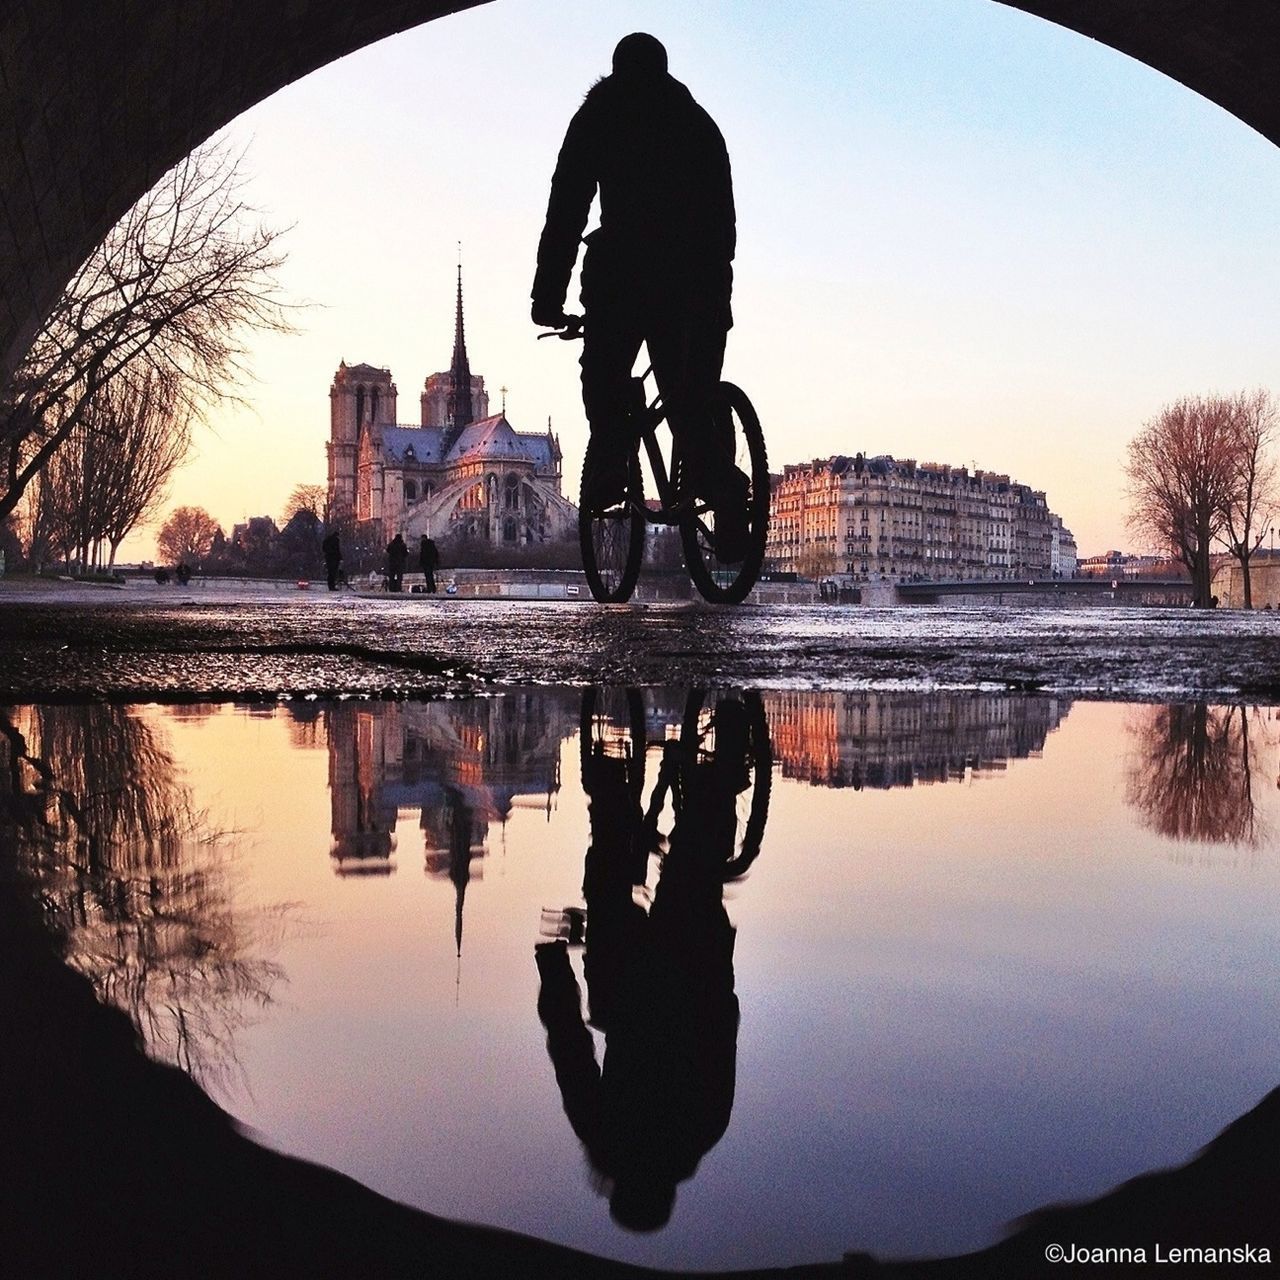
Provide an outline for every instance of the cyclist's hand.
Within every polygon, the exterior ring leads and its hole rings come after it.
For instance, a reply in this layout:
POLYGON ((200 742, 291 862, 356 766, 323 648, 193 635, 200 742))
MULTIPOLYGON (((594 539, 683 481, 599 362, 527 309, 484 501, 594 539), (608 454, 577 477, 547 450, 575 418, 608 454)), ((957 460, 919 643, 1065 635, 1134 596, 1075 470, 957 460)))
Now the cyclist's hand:
POLYGON ((549 305, 535 301, 533 305, 531 314, 533 323, 539 327, 561 329, 567 326, 569 319, 564 312, 562 306, 549 305))

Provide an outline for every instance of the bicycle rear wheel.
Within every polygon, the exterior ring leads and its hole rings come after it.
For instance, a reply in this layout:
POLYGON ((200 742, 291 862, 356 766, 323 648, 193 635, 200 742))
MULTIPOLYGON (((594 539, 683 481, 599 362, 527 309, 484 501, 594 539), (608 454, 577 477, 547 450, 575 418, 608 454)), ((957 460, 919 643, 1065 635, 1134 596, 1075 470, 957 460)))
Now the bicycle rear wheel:
POLYGON ((760 852, 771 794, 773 756, 766 714, 759 694, 753 691, 710 693, 696 688, 688 695, 680 740, 688 767, 711 767, 718 780, 717 785, 725 795, 733 795, 734 829, 732 844, 721 851, 724 860, 719 873, 726 882, 744 876, 760 852))
POLYGON ((735 385, 724 381, 718 387, 718 413, 726 413, 732 424, 732 464, 748 477, 746 550, 741 560, 722 560, 717 550, 716 514, 708 503, 700 499, 679 526, 687 569, 697 590, 706 600, 718 603, 738 603, 753 589, 762 567, 768 530, 770 495, 767 454, 758 416, 744 392, 735 385))
POLYGON ((589 588, 595 600, 604 603, 621 603, 629 599, 636 585, 643 555, 645 529, 643 480, 637 453, 633 452, 629 458, 626 494, 622 500, 604 507, 588 502, 586 477, 593 473, 590 442, 584 464, 584 479, 579 512, 579 539, 583 566, 589 588))

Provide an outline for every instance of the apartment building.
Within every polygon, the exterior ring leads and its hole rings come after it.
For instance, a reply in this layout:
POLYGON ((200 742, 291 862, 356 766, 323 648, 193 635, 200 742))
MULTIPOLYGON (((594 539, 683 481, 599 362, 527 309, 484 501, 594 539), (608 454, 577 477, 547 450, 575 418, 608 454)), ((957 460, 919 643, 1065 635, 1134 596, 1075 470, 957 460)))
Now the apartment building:
POLYGON ((994 472, 881 456, 866 458, 859 453, 788 466, 773 480, 771 522, 765 568, 816 577, 846 575, 858 580, 942 580, 1072 576, 1077 551, 1071 533, 1048 507, 1045 494, 994 472))

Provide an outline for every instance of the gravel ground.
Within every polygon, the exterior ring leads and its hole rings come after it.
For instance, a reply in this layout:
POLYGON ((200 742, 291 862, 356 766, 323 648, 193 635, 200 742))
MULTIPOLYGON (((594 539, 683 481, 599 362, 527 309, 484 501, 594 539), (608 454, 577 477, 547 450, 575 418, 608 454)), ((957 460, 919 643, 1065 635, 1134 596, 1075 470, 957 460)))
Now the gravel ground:
POLYGON ((406 697, 471 692, 509 684, 704 684, 769 688, 973 688, 1042 690, 1082 697, 1158 699, 1208 697, 1280 703, 1280 613, 1121 608, 771 606, 660 605, 600 607, 590 603, 475 601, 423 596, 386 597, 216 584, 184 590, 142 582, 115 588, 0 580, 0 701, 97 699, 216 700, 316 696, 406 697))

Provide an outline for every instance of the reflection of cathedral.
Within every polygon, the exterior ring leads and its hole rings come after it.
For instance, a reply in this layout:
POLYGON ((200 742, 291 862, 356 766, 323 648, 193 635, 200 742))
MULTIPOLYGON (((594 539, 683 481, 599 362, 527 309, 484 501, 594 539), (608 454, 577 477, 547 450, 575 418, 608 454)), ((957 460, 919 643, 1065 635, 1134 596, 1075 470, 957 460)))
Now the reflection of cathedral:
POLYGON ((460 947, 463 900, 468 882, 480 872, 471 863, 486 854, 490 824, 504 823, 514 808, 536 796, 547 806, 559 787, 559 745, 576 727, 576 708, 562 695, 533 691, 496 698, 422 703, 343 703, 327 710, 334 869, 340 875, 390 873, 400 817, 415 813, 422 833, 425 869, 429 876, 453 881, 457 896, 457 936, 460 947))
POLYGON ((859 691, 847 693, 780 692, 763 694, 777 761, 784 775, 819 786, 882 789, 951 780, 1002 770, 1008 759, 1035 756, 1070 708, 1070 700, 1019 695, 859 691))
POLYGON ((397 391, 389 369, 341 363, 331 388, 331 432, 328 447, 328 500, 336 519, 350 518, 375 530, 378 540, 401 532, 410 542, 425 533, 435 538, 470 538, 513 547, 559 538, 576 529, 576 510, 561 494, 561 451, 554 434, 517 432, 502 412, 491 416, 483 378, 470 373, 463 328, 461 274, 459 269, 454 351, 450 370, 427 376, 420 399, 420 425, 397 425, 397 391))

